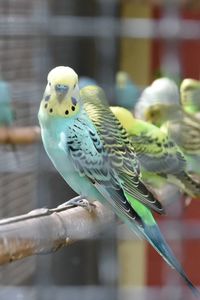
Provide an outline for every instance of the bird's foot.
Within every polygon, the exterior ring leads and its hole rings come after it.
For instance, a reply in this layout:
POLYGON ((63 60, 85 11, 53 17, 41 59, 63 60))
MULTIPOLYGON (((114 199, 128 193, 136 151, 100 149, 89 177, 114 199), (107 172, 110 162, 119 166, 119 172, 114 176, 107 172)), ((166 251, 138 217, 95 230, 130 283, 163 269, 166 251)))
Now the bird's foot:
POLYGON ((87 200, 81 196, 78 196, 58 206, 58 208, 62 208, 70 206, 77 206, 87 209, 90 214, 93 210, 95 206, 93 203, 91 203, 87 200))

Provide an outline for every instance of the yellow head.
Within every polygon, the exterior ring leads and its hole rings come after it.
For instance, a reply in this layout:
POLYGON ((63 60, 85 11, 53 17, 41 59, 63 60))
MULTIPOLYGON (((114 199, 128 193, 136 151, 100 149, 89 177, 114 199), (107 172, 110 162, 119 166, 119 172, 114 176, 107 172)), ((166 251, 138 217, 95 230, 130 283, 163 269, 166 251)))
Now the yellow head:
POLYGON ((200 89, 200 81, 198 80, 187 78, 183 80, 180 87, 180 93, 182 93, 189 90, 191 91, 192 90, 200 89))
POLYGON ((67 118, 71 117, 77 114, 80 110, 82 105, 81 103, 78 84, 78 76, 72 68, 63 66, 58 66, 50 71, 47 78, 47 84, 42 101, 41 100, 40 110, 39 114, 46 117, 51 116, 55 116, 67 118))
POLYGON ((185 111, 193 114, 200 111, 200 103, 199 98, 200 100, 200 81, 188 78, 183 80, 180 87, 181 99, 181 103, 185 111))

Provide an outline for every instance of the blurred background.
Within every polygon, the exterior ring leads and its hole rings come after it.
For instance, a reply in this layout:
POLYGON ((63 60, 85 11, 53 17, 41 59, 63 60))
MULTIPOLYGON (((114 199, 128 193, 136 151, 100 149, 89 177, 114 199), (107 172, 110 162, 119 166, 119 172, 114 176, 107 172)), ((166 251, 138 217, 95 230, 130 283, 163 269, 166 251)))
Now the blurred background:
MULTIPOLYGON (((140 1, 132 0, 58 0, 0 0, 0 97, 5 92, 1 92, 1 81, 4 82, 9 104, 8 120, 0 122, 4 126, 21 126, 38 125, 37 113, 46 83, 46 76, 50 69, 58 65, 67 65, 73 67, 80 76, 88 76, 96 80, 106 90, 110 103, 115 103, 115 75, 118 70, 126 71, 140 90, 150 84, 153 80, 162 75, 169 76, 178 82, 185 77, 200 79, 200 2, 193 0, 140 1)), ((48 299, 71 300, 75 299, 90 300, 138 299, 142 300, 171 299, 192 299, 192 296, 174 271, 170 269, 147 243, 139 240, 122 225, 118 228, 114 225, 96 239, 88 241, 82 241, 60 250, 56 253, 44 256, 27 258, 0 268, 0 299, 28 299, 33 300, 48 299)), ((70 190, 52 166, 40 143, 26 146, 15 146, 15 152, 10 145, 0 145, 0 218, 24 214, 37 207, 54 207, 73 197, 74 193, 70 190)), ((196 285, 200 284, 199 268, 200 238, 199 225, 200 211, 198 202, 193 201, 186 210, 181 203, 174 203, 167 217, 158 218, 162 230, 192 280, 196 285)), ((0 117, 3 110, 0 105, 0 117)))

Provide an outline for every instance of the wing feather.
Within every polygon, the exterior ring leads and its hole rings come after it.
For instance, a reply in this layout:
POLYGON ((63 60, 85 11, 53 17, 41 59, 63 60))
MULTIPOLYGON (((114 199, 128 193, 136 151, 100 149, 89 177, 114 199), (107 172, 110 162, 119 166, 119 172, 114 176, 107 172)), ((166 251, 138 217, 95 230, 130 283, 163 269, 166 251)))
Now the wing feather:
POLYGON ((176 143, 171 140, 168 135, 163 132, 158 128, 152 125, 148 124, 145 130, 144 125, 142 131, 135 134, 133 128, 133 134, 131 134, 132 141, 136 151, 138 157, 141 164, 146 170, 150 172, 161 173, 167 175, 177 174, 186 169, 186 161, 184 156, 182 152, 176 144, 176 143))
POLYGON ((110 162, 102 144, 98 137, 97 133, 95 129, 92 130, 83 120, 77 120, 78 126, 73 127, 68 129, 68 134, 66 138, 66 133, 63 133, 61 139, 61 146, 64 150, 67 145, 68 152, 77 171, 79 172, 80 176, 86 176, 97 189, 110 203, 118 208, 130 218, 135 220, 139 225, 143 225, 141 219, 131 206, 127 200, 119 183, 120 180, 114 170, 110 167, 110 162), (74 132, 74 127, 76 129, 74 132))
POLYGON ((160 213, 164 212, 162 205, 147 189, 140 179, 140 175, 139 164, 131 141, 126 131, 111 111, 106 103, 105 96, 101 89, 96 87, 91 93, 88 87, 81 90, 81 95, 84 102, 84 107, 96 129, 97 134, 102 143, 105 154, 106 153, 108 165, 117 175, 117 185, 120 181, 121 188, 128 193, 134 198, 139 200, 148 207, 160 213))

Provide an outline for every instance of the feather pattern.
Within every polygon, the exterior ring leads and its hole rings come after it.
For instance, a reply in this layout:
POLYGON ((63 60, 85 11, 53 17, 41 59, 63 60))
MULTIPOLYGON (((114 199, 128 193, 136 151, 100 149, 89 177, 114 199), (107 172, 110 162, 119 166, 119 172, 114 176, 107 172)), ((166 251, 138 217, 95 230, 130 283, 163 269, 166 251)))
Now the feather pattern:
POLYGON ((139 164, 132 144, 126 131, 118 120, 111 111, 107 105, 105 105, 106 100, 102 90, 97 88, 95 89, 96 93, 88 88, 86 89, 81 89, 81 96, 84 103, 84 108, 95 126, 98 135, 103 145, 104 150, 107 155, 107 159, 106 163, 110 165, 110 168, 116 172, 123 190, 146 205, 146 206, 151 208, 158 212, 163 213, 163 209, 160 203, 147 189, 140 179, 140 173, 139 164))
POLYGON ((178 174, 181 170, 185 170, 186 166, 186 162, 185 158, 183 154, 179 148, 173 140, 169 139, 168 135, 160 131, 160 129, 152 125, 148 124, 144 130, 137 134, 132 134, 131 136, 135 150, 141 164, 144 168, 150 172, 160 173, 165 174, 178 174))
POLYGON ((150 176, 155 174, 166 178, 170 182, 174 183, 179 188, 191 196, 199 197, 200 193, 200 184, 190 177, 187 173, 187 162, 185 157, 183 153, 177 144, 169 136, 168 132, 164 131, 152 124, 150 124, 144 121, 135 119, 131 113, 125 109, 120 107, 111 107, 111 109, 116 116, 125 127, 130 136, 132 142, 138 158, 143 169, 143 173, 148 172, 146 175, 150 176))

